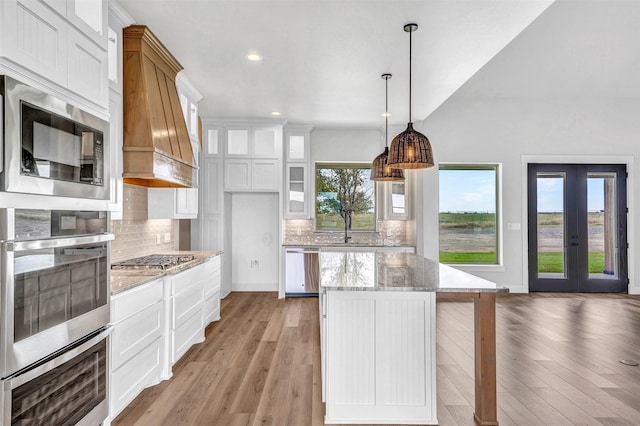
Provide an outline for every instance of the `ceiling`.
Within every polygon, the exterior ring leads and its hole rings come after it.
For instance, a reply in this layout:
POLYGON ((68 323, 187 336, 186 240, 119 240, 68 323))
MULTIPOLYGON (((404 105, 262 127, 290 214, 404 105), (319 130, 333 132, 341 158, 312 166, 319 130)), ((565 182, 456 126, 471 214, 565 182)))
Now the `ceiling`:
POLYGON ((403 31, 405 23, 414 22, 420 26, 413 36, 413 121, 423 120, 512 40, 550 5, 554 0, 339 0, 248 1, 244 0, 117 0, 138 24, 148 25, 184 67, 187 78, 203 96, 199 113, 204 117, 243 119, 268 119, 313 125, 317 127, 377 128, 384 124, 385 87, 381 74, 390 72, 393 76, 389 81, 389 124, 407 123, 409 116, 409 34, 403 31), (246 59, 248 52, 258 52, 264 59, 254 64, 246 59), (279 117, 271 116, 273 110, 282 113, 279 117))

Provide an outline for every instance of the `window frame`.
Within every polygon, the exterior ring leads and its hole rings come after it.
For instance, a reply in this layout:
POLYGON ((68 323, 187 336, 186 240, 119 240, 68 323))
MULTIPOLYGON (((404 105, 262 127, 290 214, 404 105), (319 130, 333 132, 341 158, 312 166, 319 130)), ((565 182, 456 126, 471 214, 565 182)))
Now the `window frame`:
MULTIPOLYGON (((504 245, 502 228, 503 224, 502 182, 502 163, 486 162, 449 162, 438 164, 438 173, 442 170, 457 170, 461 171, 468 170, 493 170, 495 174, 495 245, 496 259, 495 263, 445 263, 466 271, 500 270, 498 271, 504 271, 503 255, 504 245)), ((438 246, 440 247, 440 208, 438 208, 438 246)), ((438 175, 438 193, 440 193, 440 179, 438 175)), ((439 254, 441 249, 438 249, 439 254)))
MULTIPOLYGON (((344 233, 344 226, 341 230, 321 229, 318 228, 318 218, 317 205, 316 205, 318 193, 317 180, 318 168, 356 168, 371 171, 371 163, 357 162, 315 162, 313 169, 313 199, 311 200, 313 204, 310 208, 313 214, 314 222, 314 232, 323 233, 344 233)), ((378 230, 379 195, 377 182, 371 181, 373 184, 373 210, 374 224, 373 229, 362 230, 354 229, 350 229, 348 233, 366 233, 377 232, 378 230)))

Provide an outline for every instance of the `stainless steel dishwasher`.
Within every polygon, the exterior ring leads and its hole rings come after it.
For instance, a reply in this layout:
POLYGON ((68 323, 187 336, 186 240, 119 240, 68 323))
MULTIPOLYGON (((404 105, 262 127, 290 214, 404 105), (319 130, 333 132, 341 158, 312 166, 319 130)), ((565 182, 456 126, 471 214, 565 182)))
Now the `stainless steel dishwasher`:
POLYGON ((285 253, 285 266, 286 270, 285 277, 285 292, 287 297, 317 296, 319 289, 319 248, 287 247, 285 253))

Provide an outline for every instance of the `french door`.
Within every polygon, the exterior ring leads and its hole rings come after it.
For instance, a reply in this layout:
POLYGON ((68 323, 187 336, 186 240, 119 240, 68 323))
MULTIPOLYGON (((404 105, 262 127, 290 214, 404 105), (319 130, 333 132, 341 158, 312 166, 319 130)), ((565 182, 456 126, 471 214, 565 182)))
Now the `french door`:
POLYGON ((528 164, 528 222, 529 290, 551 292, 627 292, 628 285, 627 262, 627 234, 626 165, 542 164, 528 164))

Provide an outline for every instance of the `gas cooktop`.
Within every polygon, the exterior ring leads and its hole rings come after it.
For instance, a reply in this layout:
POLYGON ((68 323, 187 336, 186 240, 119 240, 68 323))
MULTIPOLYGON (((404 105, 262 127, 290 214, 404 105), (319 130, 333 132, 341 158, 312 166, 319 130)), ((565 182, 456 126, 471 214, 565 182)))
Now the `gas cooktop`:
POLYGON ((195 255, 191 254, 155 254, 151 255, 140 257, 118 262, 112 264, 110 268, 119 270, 122 269, 126 270, 129 269, 159 269, 163 270, 172 268, 191 261, 195 260, 195 255))

